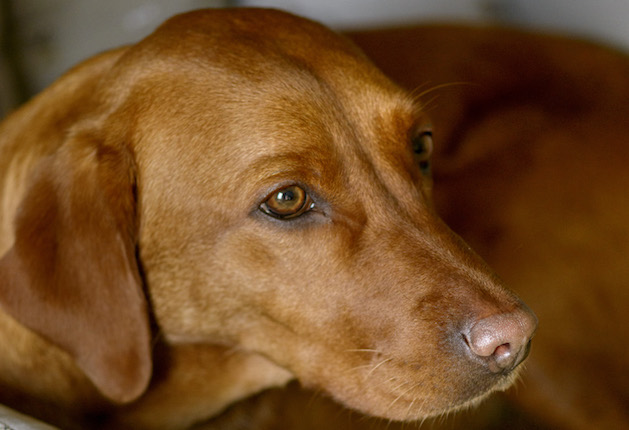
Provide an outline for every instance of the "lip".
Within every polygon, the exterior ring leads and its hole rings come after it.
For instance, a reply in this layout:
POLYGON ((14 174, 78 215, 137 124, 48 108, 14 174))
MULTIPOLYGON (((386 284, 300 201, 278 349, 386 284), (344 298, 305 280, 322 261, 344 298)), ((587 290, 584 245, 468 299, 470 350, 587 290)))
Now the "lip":
MULTIPOLYGON (((377 414, 393 420, 414 420, 456 411, 476 405, 493 392, 506 389, 517 377, 517 370, 508 375, 492 375, 482 384, 475 383, 473 375, 470 375, 468 380, 462 383, 458 390, 454 388, 442 387, 433 392, 426 392, 426 387, 422 380, 412 373, 417 373, 417 363, 406 363, 380 356, 378 360, 388 360, 377 368, 384 373, 385 383, 377 383, 373 382, 367 385, 373 389, 376 395, 381 399, 377 414)), ((477 375, 486 378, 488 375, 477 375)), ((368 378, 374 378, 373 373, 368 378)))

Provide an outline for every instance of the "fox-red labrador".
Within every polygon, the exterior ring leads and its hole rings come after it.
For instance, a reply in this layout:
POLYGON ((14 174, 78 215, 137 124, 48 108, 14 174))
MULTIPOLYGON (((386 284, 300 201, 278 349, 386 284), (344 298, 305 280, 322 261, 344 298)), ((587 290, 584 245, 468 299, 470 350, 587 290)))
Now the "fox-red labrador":
POLYGON ((352 43, 317 24, 273 10, 203 10, 174 17, 138 44, 106 53, 79 65, 5 121, 0 130, 0 350, 0 401, 66 428, 180 429, 211 418, 235 401, 295 378, 360 411, 396 420, 417 419, 464 407, 510 385, 527 353, 537 318, 435 214, 431 194, 432 129, 421 105, 382 75, 352 43))

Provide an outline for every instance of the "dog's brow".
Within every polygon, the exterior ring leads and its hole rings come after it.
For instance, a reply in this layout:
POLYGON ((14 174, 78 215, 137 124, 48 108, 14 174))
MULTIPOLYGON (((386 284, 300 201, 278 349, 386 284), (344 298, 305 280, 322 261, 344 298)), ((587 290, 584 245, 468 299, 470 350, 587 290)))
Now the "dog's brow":
POLYGON ((303 181, 307 182, 322 176, 325 163, 328 158, 322 152, 320 148, 314 147, 308 150, 294 151, 280 151, 274 154, 268 154, 256 159, 243 170, 243 176, 250 178, 251 172, 255 172, 255 177, 257 177, 259 182, 265 182, 291 179, 297 181, 303 181))

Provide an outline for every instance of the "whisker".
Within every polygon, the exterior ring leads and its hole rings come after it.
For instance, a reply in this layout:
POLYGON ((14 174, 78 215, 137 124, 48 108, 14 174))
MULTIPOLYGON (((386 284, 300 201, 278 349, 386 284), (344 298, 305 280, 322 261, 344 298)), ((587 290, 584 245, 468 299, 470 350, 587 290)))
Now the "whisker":
POLYGON ((412 408, 414 404, 417 399, 418 398, 414 398, 409 405, 405 414, 405 420, 408 420, 408 418, 410 414, 412 408))
POLYGON ((516 392, 522 387, 523 389, 526 388, 526 378, 523 377, 527 369, 525 364, 523 364, 521 370, 512 381, 512 387, 516 392))
POLYGON ((359 365, 352 368, 349 370, 356 370, 366 368, 370 368, 374 365, 370 364, 361 364, 363 365, 359 365))
POLYGON ((409 381, 403 381, 402 383, 395 387, 394 387, 392 391, 394 392, 406 385, 410 383, 409 381))
MULTIPOLYGON (((344 371, 345 373, 349 373, 359 371, 368 368, 372 368, 373 366, 372 362, 367 364, 364 364, 355 366, 344 371)), ((372 372, 375 369, 371 369, 367 374, 368 377, 372 372)))
POLYGON ((317 389, 311 391, 309 398, 306 404, 307 409, 312 409, 314 406, 315 401, 319 400, 318 399, 323 397, 323 392, 322 388, 315 388, 317 389))
POLYGON ((427 82, 423 82, 421 83, 409 91, 409 94, 413 97, 417 96, 418 95, 420 91, 426 91, 422 89, 425 88, 429 86, 429 83, 427 82))
POLYGON ((377 354, 378 353, 382 353, 382 351, 373 349, 347 349, 349 350, 345 350, 345 352, 369 352, 377 354))
POLYGON ((432 110, 433 109, 433 105, 436 105, 436 99, 437 101, 439 97, 438 95, 434 95, 434 96, 426 100, 421 102, 421 107, 424 112, 428 112, 432 110))
POLYGON ((389 430, 393 422, 393 420, 389 419, 387 422, 387 424, 385 428, 385 430, 389 430))
POLYGON ((406 394, 421 384, 417 383, 416 384, 412 384, 411 387, 404 391, 390 403, 389 408, 390 408, 402 397, 406 394))
MULTIPOLYGON (((367 377, 371 375, 375 370, 383 364, 393 359, 394 358, 389 358, 380 362, 374 366, 372 363, 365 364, 356 366, 351 368, 346 371, 348 372, 352 372, 360 370, 366 368, 371 368, 371 370, 367 373, 367 377)), ((370 353, 375 355, 378 354, 382 354, 382 351, 374 349, 370 349, 364 348, 366 349, 349 349, 344 351, 349 352, 365 352, 370 353)))
POLYGON ((395 376, 394 376, 389 378, 383 383, 387 384, 399 378, 395 376))
POLYGON ((393 358, 390 358, 383 360, 376 365, 367 373, 366 377, 368 377, 376 370, 381 366, 386 363, 392 360, 393 360, 393 358))
POLYGON ((430 87, 418 93, 425 84, 423 84, 411 91, 411 95, 415 101, 419 102, 421 98, 433 92, 441 89, 455 86, 470 85, 475 85, 471 82, 461 81, 457 81, 453 82, 445 83, 430 87))
MULTIPOLYGON (((425 404, 428 399, 425 397, 421 405, 418 410, 418 412, 424 409, 425 404)), ((419 426, 422 427, 427 419, 429 418, 428 416, 424 416, 421 420, 419 426)))

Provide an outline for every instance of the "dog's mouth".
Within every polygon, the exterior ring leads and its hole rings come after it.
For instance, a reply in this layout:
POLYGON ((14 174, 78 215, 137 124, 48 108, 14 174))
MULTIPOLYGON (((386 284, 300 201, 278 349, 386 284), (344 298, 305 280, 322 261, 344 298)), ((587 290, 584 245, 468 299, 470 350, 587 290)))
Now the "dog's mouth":
POLYGON ((375 354, 369 365, 362 366, 361 374, 355 384, 359 386, 351 390, 340 389, 340 395, 336 389, 341 387, 331 387, 331 394, 343 403, 364 413, 396 421, 415 421, 473 407, 493 392, 505 390, 517 379, 518 369, 506 373, 494 374, 450 363, 439 366, 411 363, 375 354))

